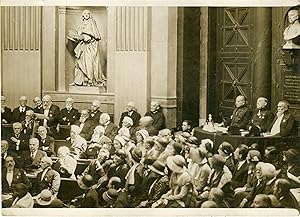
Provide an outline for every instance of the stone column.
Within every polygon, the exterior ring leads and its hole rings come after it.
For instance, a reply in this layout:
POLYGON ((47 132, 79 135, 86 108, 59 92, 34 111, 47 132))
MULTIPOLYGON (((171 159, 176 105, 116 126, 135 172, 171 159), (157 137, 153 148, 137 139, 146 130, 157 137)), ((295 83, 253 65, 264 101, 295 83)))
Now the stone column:
POLYGON ((177 7, 152 7, 152 25, 151 38, 151 100, 155 100, 160 101, 165 115, 167 120, 167 127, 171 128, 176 126, 176 109, 177 105, 176 90, 177 62, 177 7))
POLYGON ((42 7, 42 26, 41 24, 42 30, 42 50, 41 48, 42 56, 42 65, 41 63, 42 71, 42 91, 55 91, 56 71, 56 60, 55 56, 56 52, 55 50, 56 36, 56 25, 55 27, 56 19, 56 10, 55 6, 50 6, 52 7, 42 7))
POLYGON ((143 116, 147 109, 147 102, 149 98, 150 78, 149 80, 150 67, 149 60, 150 48, 149 44, 150 40, 150 35, 148 34, 150 31, 150 19, 149 19, 151 8, 145 7, 121 7, 117 7, 108 14, 116 18, 108 18, 115 20, 116 31, 113 40, 115 40, 114 81, 115 92, 114 117, 115 123, 118 123, 121 113, 126 109, 126 105, 130 100, 135 102, 139 113, 143 116))
MULTIPOLYGON (((271 98, 271 84, 272 86, 271 77, 272 79, 271 73, 272 63, 271 59, 272 53, 272 10, 271 8, 256 8, 255 11, 256 15, 255 24, 255 38, 254 57, 253 83, 253 100, 252 104, 256 106, 256 101, 258 97, 262 96, 266 97, 270 102, 271 98)), ((282 34, 281 32, 277 34, 282 34)))
POLYGON ((65 77, 65 61, 66 33, 66 7, 59 7, 58 10, 58 56, 58 67, 57 86, 57 90, 60 91, 64 91, 66 90, 65 77))

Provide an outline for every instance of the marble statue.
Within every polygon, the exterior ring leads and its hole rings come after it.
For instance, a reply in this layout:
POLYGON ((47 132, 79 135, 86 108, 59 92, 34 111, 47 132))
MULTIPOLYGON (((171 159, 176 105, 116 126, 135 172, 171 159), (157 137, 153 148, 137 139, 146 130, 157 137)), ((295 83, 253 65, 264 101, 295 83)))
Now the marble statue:
POLYGON ((75 68, 74 72, 75 74, 74 78, 74 82, 69 85, 74 86, 105 86, 106 80, 101 68, 100 59, 100 43, 101 37, 96 23, 89 10, 84 10, 82 13, 82 21, 80 25, 77 30, 73 30, 69 31, 68 39, 76 42, 77 44, 74 50, 75 56, 75 68))
POLYGON ((300 31, 299 14, 298 10, 290 10, 288 13, 288 17, 289 25, 284 31, 283 36, 284 34, 284 39, 286 42, 283 47, 283 49, 300 49, 300 31))

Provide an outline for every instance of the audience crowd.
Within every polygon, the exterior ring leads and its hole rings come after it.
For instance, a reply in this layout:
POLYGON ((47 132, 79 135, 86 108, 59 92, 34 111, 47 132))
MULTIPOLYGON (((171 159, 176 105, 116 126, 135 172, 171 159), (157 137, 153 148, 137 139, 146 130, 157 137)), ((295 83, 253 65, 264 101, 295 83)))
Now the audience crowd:
MULTIPOLYGON (((49 94, 42 98, 34 97, 35 108, 27 107, 27 97, 23 96, 19 98, 20 105, 11 111, 5 104, 5 97, 1 96, 1 119, 2 203, 3 207, 21 208, 44 207, 54 208, 71 207, 94 208, 98 207, 109 208, 141 207, 196 208, 218 208, 241 207, 268 208, 273 207, 294 208, 298 209, 298 202, 290 190, 300 187, 300 174, 299 153, 296 147, 272 145, 266 146, 259 144, 239 144, 236 148, 227 141, 217 144, 209 139, 198 140, 194 135, 192 121, 184 120, 179 128, 173 129, 166 128, 166 120, 159 103, 152 101, 150 110, 143 116, 139 114, 133 102, 129 102, 117 125, 111 119, 110 115, 100 111, 100 101, 94 100, 91 104, 91 108, 79 111, 73 107, 75 101, 71 98, 67 98, 65 108, 61 109, 53 103, 49 94), (60 196, 63 180, 74 180, 82 191, 82 194, 64 201, 60 196), (76 166, 83 160, 88 163, 83 172, 76 175, 76 166), (64 144, 57 148, 55 142, 64 139, 64 144), (3 125, 12 123, 12 131, 3 125)), ((289 136, 293 131, 287 131, 287 126, 294 130, 292 115, 288 111, 288 103, 284 101, 279 102, 276 116, 265 108, 267 100, 261 97, 257 103, 257 109, 251 112, 244 97, 238 95, 235 109, 231 118, 223 124, 234 132, 236 127, 249 130, 250 134, 274 133, 273 135, 289 136)), ((63 189, 71 192, 75 189, 63 189)))

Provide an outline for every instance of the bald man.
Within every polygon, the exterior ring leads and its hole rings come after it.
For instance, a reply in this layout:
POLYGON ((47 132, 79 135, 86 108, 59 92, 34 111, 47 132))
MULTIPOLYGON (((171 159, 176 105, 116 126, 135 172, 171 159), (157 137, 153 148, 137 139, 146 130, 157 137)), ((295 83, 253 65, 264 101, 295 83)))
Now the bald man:
POLYGON ((134 102, 129 102, 126 107, 126 111, 121 114, 121 117, 119 123, 119 127, 122 127, 122 123, 124 118, 125 117, 127 116, 131 118, 133 122, 132 128, 134 128, 138 126, 140 118, 141 118, 141 115, 136 111, 136 107, 134 102))
POLYGON ((146 112, 147 113, 143 116, 149 116, 153 118, 153 121, 152 126, 156 129, 154 130, 158 130, 158 131, 165 128, 166 122, 165 116, 164 115, 162 111, 162 109, 160 103, 156 101, 152 101, 150 107, 150 111, 146 112))
POLYGON ((75 121, 79 119, 79 113, 77 109, 73 107, 74 101, 74 99, 70 97, 68 97, 65 102, 65 108, 61 109, 61 113, 60 124, 65 125, 72 125, 76 122, 75 121))
POLYGON ((43 112, 43 107, 41 98, 38 96, 33 99, 33 103, 35 104, 35 108, 32 110, 36 113, 42 114, 43 112))
POLYGON ((241 95, 240 95, 236 97, 235 106, 235 108, 232 114, 229 127, 236 127, 240 129, 247 129, 248 124, 251 118, 251 113, 250 109, 247 104, 247 100, 245 96, 241 95))
POLYGON ((114 138, 117 134, 118 128, 114 123, 110 121, 110 117, 109 114, 105 113, 102 113, 100 116, 99 120, 99 124, 104 127, 105 130, 104 135, 111 139, 113 141, 114 138))
POLYGON ((27 97, 25 96, 21 96, 19 99, 19 106, 14 109, 12 114, 12 118, 13 122, 21 122, 25 119, 26 111, 28 110, 32 110, 32 108, 28 106, 27 105, 27 97))
POLYGON ((259 97, 257 100, 256 108, 254 112, 253 113, 252 118, 250 122, 250 126, 249 130, 251 131, 252 127, 257 127, 259 131, 256 132, 259 133, 263 133, 267 131, 269 129, 274 118, 274 114, 267 108, 268 102, 268 100, 264 97, 259 97))

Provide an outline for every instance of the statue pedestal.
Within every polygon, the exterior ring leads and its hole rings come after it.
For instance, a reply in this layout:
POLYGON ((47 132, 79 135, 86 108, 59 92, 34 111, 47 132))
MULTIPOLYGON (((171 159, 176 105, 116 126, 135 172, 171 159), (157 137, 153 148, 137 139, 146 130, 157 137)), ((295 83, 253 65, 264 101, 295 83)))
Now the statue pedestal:
POLYGON ((91 86, 70 86, 69 89, 69 93, 73 93, 90 94, 95 94, 104 93, 106 92, 106 88, 105 86, 101 87, 91 86))

